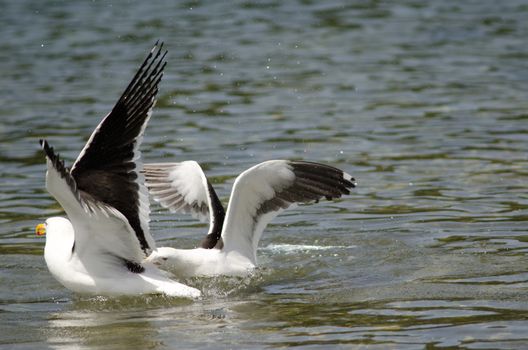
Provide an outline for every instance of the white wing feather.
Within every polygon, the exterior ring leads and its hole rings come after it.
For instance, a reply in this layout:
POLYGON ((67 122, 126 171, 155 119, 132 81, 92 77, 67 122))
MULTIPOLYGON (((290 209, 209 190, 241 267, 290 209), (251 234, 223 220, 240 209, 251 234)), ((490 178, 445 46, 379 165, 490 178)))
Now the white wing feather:
POLYGON ((245 171, 238 176, 235 181, 227 209, 226 218, 222 233, 222 238, 224 242, 224 250, 228 252, 233 251, 243 252, 256 265, 256 247, 264 228, 273 218, 279 214, 282 210, 275 211, 261 217, 257 217, 257 211, 262 203, 273 198, 280 189, 290 186, 293 183, 295 176, 285 161, 278 160, 261 163, 245 171))
POLYGON ((146 256, 141 248, 133 230, 124 216, 118 211, 103 204, 84 199, 82 193, 75 191, 72 187, 53 165, 52 161, 48 157, 47 162, 46 188, 56 199, 64 209, 75 229, 75 250, 79 256, 89 256, 96 259, 100 255, 113 255, 128 261, 140 264, 146 256))
POLYGON ((180 163, 152 163, 144 165, 144 172, 146 184, 153 199, 165 208, 169 209, 172 213, 189 213, 194 217, 204 221, 210 218, 210 197, 208 193, 207 179, 202 169, 198 163, 194 161, 185 161, 180 163))
POLYGON ((322 164, 302 161, 271 160, 257 165, 247 170, 237 177, 233 187, 222 232, 225 252, 236 252, 244 256, 256 266, 256 249, 263 231, 270 221, 280 213, 296 203, 313 201, 317 201, 322 198, 337 198, 349 193, 349 189, 355 186, 354 179, 348 174, 336 168, 322 164))

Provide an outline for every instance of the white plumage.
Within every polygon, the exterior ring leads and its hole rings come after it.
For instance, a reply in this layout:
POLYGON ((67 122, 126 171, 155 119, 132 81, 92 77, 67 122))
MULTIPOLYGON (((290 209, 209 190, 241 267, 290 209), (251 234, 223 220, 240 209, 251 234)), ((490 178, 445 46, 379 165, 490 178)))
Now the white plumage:
POLYGON ((207 180, 201 168, 197 162, 193 161, 186 161, 179 163, 153 163, 145 165, 145 171, 149 176, 150 182, 150 194, 163 206, 173 212, 187 213, 200 220, 205 222, 209 217, 208 212, 211 205, 207 187, 207 180), (162 181, 153 181, 154 178, 164 180, 162 181))

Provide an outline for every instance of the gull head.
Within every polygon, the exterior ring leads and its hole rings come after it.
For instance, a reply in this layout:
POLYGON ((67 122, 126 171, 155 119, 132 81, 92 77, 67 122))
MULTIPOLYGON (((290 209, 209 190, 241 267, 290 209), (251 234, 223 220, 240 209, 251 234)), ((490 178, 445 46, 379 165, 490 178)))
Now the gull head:
POLYGON ((61 242, 59 241, 68 242, 74 240, 74 231, 73 227, 71 223, 68 219, 61 217, 51 217, 46 220, 45 223, 39 223, 35 228, 35 234, 38 236, 45 236, 47 242, 51 240, 61 242))
POLYGON ((160 247, 152 251, 152 252, 146 259, 145 261, 153 264, 159 267, 164 267, 169 259, 169 258, 174 257, 175 254, 172 252, 176 250, 175 249, 168 247, 160 247))

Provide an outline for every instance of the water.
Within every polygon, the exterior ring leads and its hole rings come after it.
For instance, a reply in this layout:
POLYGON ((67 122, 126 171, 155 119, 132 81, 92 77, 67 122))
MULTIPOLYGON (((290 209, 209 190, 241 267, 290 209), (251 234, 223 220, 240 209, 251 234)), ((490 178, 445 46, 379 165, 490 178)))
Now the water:
MULTIPOLYGON (((3 1, 0 13, 0 174, 0 349, 84 349, 257 348, 272 347, 400 349, 447 348, 486 349, 528 348, 527 321, 528 181, 528 45, 528 6, 525 1, 309 1, 207 2, 27 1, 3 1), (257 163, 274 158, 317 160, 342 168, 354 175, 360 184, 353 194, 339 201, 299 207, 283 214, 266 229, 258 252, 261 268, 255 276, 243 279, 219 278, 185 280, 204 291, 205 299, 195 302, 152 297, 114 299, 79 297, 62 288, 48 273, 42 254, 44 241, 33 234, 35 224, 63 211, 44 189, 45 162, 36 140, 45 136, 71 164, 100 118, 108 112, 149 48, 159 38, 165 41, 170 56, 157 105, 142 147, 146 161, 197 160, 203 165, 225 203, 236 174, 257 163)), ((153 205, 152 229, 159 244, 193 248, 207 228, 187 217, 176 217, 153 205)))

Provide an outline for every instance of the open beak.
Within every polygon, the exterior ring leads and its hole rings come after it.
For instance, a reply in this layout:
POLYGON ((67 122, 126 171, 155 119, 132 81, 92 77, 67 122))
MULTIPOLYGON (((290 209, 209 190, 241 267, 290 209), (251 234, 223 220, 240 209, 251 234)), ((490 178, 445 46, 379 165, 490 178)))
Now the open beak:
POLYGON ((46 233, 46 224, 40 223, 42 224, 38 224, 35 229, 35 234, 38 236, 44 236, 46 233))

